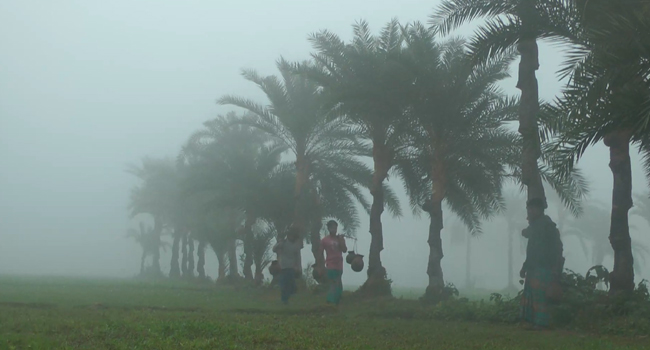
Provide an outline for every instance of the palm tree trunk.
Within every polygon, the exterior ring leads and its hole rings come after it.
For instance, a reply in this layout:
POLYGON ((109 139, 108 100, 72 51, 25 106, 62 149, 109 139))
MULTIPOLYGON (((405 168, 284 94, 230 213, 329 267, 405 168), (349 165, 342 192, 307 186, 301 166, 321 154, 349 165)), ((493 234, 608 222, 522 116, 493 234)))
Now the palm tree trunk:
POLYGON ((631 245, 631 239, 629 231, 628 212, 632 205, 632 182, 631 165, 629 151, 629 145, 632 134, 631 130, 621 130, 607 135, 604 139, 604 144, 610 148, 610 166, 613 176, 613 189, 610 234, 609 239, 614 252, 614 267, 610 275, 610 292, 615 293, 634 290, 634 262, 631 245))
POLYGON ((145 272, 145 262, 147 254, 146 255, 146 250, 143 249, 142 255, 141 258, 140 272, 140 276, 143 276, 145 272))
POLYGON ((206 243, 204 240, 200 240, 199 243, 197 253, 198 258, 197 267, 197 271, 200 278, 203 279, 206 277, 205 270, 205 255, 206 243))
POLYGON ((182 276, 185 277, 188 275, 188 233, 189 232, 186 231, 182 232, 181 243, 182 249, 181 270, 182 276))
POLYGON ((239 277, 238 266, 238 261, 236 251, 237 247, 237 243, 236 239, 234 239, 229 243, 228 252, 228 260, 229 272, 228 276, 232 279, 239 277))
POLYGON ((304 147, 298 145, 297 150, 295 166, 296 168, 296 180, 294 190, 294 200, 295 204, 294 209, 294 218, 292 226, 297 227, 299 230, 301 237, 304 237, 305 229, 305 224, 306 218, 305 207, 302 205, 303 201, 305 188, 309 180, 309 164, 304 154, 304 147))
POLYGON ((255 269, 254 276, 254 286, 258 286, 262 285, 264 277, 263 274, 263 254, 255 254, 253 258, 254 260, 255 269))
POLYGON ((160 262, 160 245, 162 230, 162 220, 156 216, 154 219, 154 228, 155 240, 156 240, 154 248, 153 247, 152 266, 153 270, 156 275, 161 275, 162 273, 160 262))
MULTIPOLYGON (((429 229, 428 243, 430 250, 427 271, 429 278, 429 283, 425 293, 425 299, 435 301, 440 300, 441 295, 444 288, 444 278, 441 265, 441 261, 444 257, 441 237, 441 231, 443 228, 443 218, 442 203, 445 197, 446 183, 444 160, 444 151, 442 146, 434 140, 432 146, 434 151, 430 176, 432 181, 432 191, 430 207, 428 211, 431 219, 429 229)), ((433 129, 430 135, 435 135, 433 129)))
POLYGON ((188 265, 187 276, 192 277, 194 277, 194 269, 195 265, 194 254, 195 245, 194 243, 194 239, 190 237, 188 237, 188 265))
POLYGON ((217 282, 222 281, 226 276, 226 265, 227 265, 224 252, 219 249, 215 249, 213 248, 217 257, 218 265, 218 271, 217 282))
POLYGON ((251 281, 253 280, 252 266, 253 264, 254 247, 252 227, 253 223, 256 220, 250 216, 248 216, 245 223, 244 228, 244 255, 245 253, 243 270, 244 278, 251 281))
POLYGON ((383 142, 373 141, 373 155, 374 169, 371 187, 371 194, 373 198, 370 214, 369 230, 371 235, 370 249, 368 259, 368 267, 367 271, 368 279, 361 288, 371 294, 390 294, 390 288, 376 288, 373 286, 380 286, 385 281, 386 275, 386 271, 381 262, 381 252, 383 249, 383 229, 381 219, 382 214, 384 210, 384 198, 383 183, 387 176, 390 166, 392 158, 383 142))
POLYGON ((442 201, 440 200, 431 203, 431 207, 429 210, 430 220, 429 233, 427 242, 430 249, 427 270, 427 274, 429 277, 429 282, 425 292, 425 299, 439 300, 439 297, 443 290, 444 286, 444 278, 441 266, 441 261, 443 257, 443 250, 441 236, 441 231, 443 227, 443 222, 442 201))
POLYGON ((466 246, 466 288, 470 288, 472 286, 471 277, 471 234, 467 231, 466 246))
POLYGON ((515 232, 509 221, 507 224, 508 236, 508 267, 507 271, 508 275, 508 289, 515 289, 514 280, 514 265, 513 248, 513 244, 514 236, 515 232))
POLYGON ((180 241, 181 237, 180 233, 181 231, 175 228, 174 233, 174 239, 172 247, 172 252, 170 272, 169 274, 170 278, 177 278, 181 275, 179 263, 179 257, 180 241))
POLYGON ((538 49, 535 30, 530 28, 534 19, 528 18, 532 13, 536 13, 533 1, 527 1, 523 3, 531 7, 521 10, 526 13, 521 16, 523 33, 517 48, 521 56, 519 66, 517 88, 521 90, 521 94, 519 114, 519 132, 522 137, 523 144, 522 155, 522 183, 527 187, 527 199, 540 198, 546 202, 544 189, 537 161, 541 154, 537 114, 539 110, 538 82, 536 78, 536 72, 539 67, 538 49))
POLYGON ((320 232, 322 228, 322 223, 323 219, 322 216, 321 205, 318 194, 315 190, 313 194, 314 208, 314 216, 311 227, 310 234, 311 250, 314 257, 315 263, 320 266, 323 262, 319 253, 321 239, 320 232))

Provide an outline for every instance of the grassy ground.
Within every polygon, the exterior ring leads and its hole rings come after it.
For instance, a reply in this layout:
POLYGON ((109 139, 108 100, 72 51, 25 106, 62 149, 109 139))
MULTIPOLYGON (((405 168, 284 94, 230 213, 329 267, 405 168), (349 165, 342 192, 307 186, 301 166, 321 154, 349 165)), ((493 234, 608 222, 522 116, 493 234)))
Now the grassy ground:
POLYGON ((596 336, 555 331, 540 333, 527 331, 519 327, 489 324, 428 321, 403 318, 393 312, 381 318, 377 312, 394 301, 354 302, 348 298, 336 310, 324 306, 323 297, 302 293, 296 296, 288 307, 279 304, 277 291, 240 289, 191 284, 164 282, 147 283, 138 281, 3 277, 0 281, 0 349, 501 349, 650 349, 650 340, 596 336))

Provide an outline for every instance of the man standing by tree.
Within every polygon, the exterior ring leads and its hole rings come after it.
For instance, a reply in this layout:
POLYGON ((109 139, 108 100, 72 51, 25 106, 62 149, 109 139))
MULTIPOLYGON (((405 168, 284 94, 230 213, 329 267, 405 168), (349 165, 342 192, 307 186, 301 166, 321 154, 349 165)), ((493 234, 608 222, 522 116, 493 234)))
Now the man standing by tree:
POLYGON ((548 291, 553 282, 558 280, 562 271, 564 260, 562 256, 563 248, 559 231, 551 218, 544 214, 545 200, 538 198, 527 201, 527 210, 529 226, 522 231, 522 235, 528 239, 526 254, 526 259, 520 272, 521 278, 526 278, 521 303, 521 312, 523 320, 533 325, 535 329, 543 329, 549 326, 548 291))
POLYGON ((347 248, 344 237, 341 235, 337 235, 338 224, 333 219, 327 222, 327 227, 329 234, 321 240, 319 252, 320 260, 325 262, 325 266, 327 279, 330 285, 329 291, 327 297, 327 303, 331 304, 338 305, 342 294, 343 253, 347 252, 347 248), (326 252, 326 260, 323 256, 323 252, 326 252))

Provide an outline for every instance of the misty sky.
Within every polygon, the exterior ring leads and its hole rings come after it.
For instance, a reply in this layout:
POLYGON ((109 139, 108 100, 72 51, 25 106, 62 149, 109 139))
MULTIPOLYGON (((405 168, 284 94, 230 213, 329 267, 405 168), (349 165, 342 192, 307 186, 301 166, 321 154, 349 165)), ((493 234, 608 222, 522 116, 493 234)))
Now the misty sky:
MULTIPOLYGON (((126 211, 129 189, 137 182, 124 168, 144 156, 175 156, 182 142, 206 120, 231 110, 214 102, 226 93, 264 100, 259 90, 239 76, 240 68, 253 68, 264 74, 275 74, 275 62, 281 55, 290 60, 306 60, 311 49, 307 39, 309 33, 326 28, 347 39, 351 37, 351 25, 357 19, 367 19, 375 31, 394 16, 404 23, 415 20, 426 21, 437 1, 348 1, 262 0, 254 1, 90 0, 0 0, 0 199, 0 274, 14 273, 101 276, 133 276, 139 268, 139 247, 123 237, 130 224, 126 211)), ((401 221, 385 216, 385 249, 382 255, 391 278, 400 286, 422 286, 426 284, 427 221, 411 217, 407 207, 401 221)), ((479 285, 498 288, 505 283, 504 233, 498 220, 475 242, 473 261, 479 285)), ((592 184, 593 197, 607 204, 611 195, 611 174, 607 166, 608 150, 601 145, 588 152, 581 164, 592 184)), ((562 60, 558 50, 543 44, 539 77, 541 98, 552 99, 561 86, 554 73, 562 60)), ((446 255, 443 265, 448 280, 461 285, 464 278, 464 247, 451 246, 445 236, 446 255)), ((633 162, 635 192, 645 192, 646 186, 636 153, 633 162)), ((360 251, 367 253, 369 240, 366 215, 358 233, 360 251)), ((580 255, 570 241, 565 249, 580 272, 590 266, 587 260, 580 266, 580 255)), ((632 235, 649 243, 647 226, 636 218, 631 219, 640 229, 632 235)), ((366 275, 345 271, 346 283, 360 283, 366 275)), ((207 271, 214 277, 217 263, 209 250, 207 271)), ((513 78, 504 82, 504 89, 516 95, 513 78)), ((169 261, 165 255, 161 264, 168 271, 169 261)))

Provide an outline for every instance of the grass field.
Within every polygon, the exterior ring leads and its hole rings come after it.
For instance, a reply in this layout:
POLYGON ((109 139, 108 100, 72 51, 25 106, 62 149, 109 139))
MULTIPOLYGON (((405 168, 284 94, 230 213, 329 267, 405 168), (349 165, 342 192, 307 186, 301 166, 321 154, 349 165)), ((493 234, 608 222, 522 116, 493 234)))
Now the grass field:
POLYGON ((294 298, 290 306, 280 305, 277 291, 229 288, 185 283, 46 278, 1 277, 0 282, 0 349, 501 349, 650 349, 650 339, 608 337, 559 331, 531 332, 516 326, 409 319, 394 312, 382 315, 381 310, 406 301, 388 301, 354 302, 348 298, 336 309, 326 307, 322 297, 303 292, 294 298))

